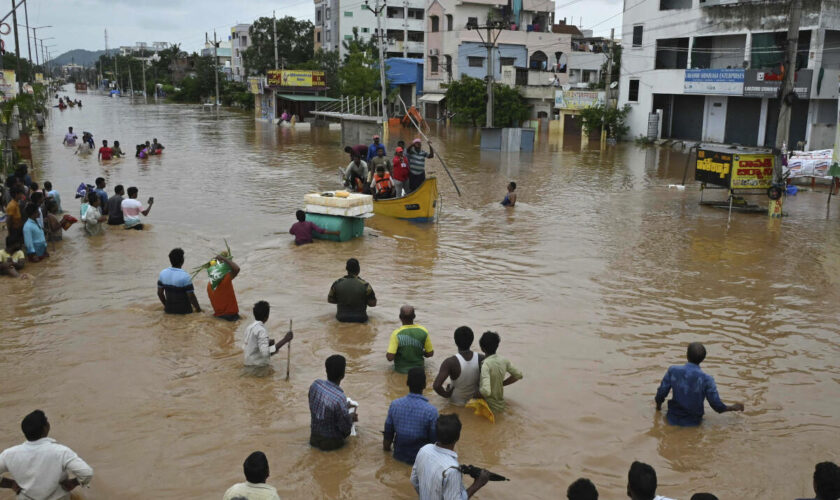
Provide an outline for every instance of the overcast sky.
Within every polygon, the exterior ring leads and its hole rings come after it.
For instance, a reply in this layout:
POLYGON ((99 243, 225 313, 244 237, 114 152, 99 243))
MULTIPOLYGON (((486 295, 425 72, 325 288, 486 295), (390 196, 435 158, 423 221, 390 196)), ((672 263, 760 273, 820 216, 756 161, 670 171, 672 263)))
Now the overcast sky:
MULTIPOLYGON (((261 16, 270 16, 274 8, 279 18, 288 15, 312 20, 314 16, 314 4, 312 0, 188 0, 27 0, 30 27, 49 25, 53 27, 37 30, 38 38, 55 37, 45 41, 45 45, 55 44, 50 50, 53 57, 73 49, 104 50, 104 29, 108 29, 108 46, 132 45, 137 42, 162 41, 181 44, 183 49, 191 52, 203 47, 205 33, 216 29, 220 37, 228 37, 232 25, 239 23, 249 23, 261 16)), ((609 29, 615 26, 618 37, 620 30, 622 0, 555 0, 558 9, 557 19, 565 18, 579 26, 582 19, 584 29, 594 27, 595 35, 609 35, 609 29)), ((3 37, 7 50, 14 50, 14 38, 12 34, 3 37)), ((25 29, 20 29, 22 56, 26 58, 25 29)), ((24 25, 23 9, 19 8, 18 24, 24 25)), ((9 11, 0 7, 3 15, 9 11)), ((357 3, 362 0, 343 0, 357 3)), ((11 25, 11 16, 5 22, 11 25)))

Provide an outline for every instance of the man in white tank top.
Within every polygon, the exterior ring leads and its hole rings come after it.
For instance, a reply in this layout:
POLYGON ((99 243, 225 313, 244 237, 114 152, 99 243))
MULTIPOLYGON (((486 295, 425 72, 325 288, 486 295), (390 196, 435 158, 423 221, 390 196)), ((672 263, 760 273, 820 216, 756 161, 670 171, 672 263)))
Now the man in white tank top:
POLYGON ((473 331, 469 327, 463 326, 455 330, 454 339, 459 350, 457 354, 446 359, 441 365, 439 373, 433 384, 434 391, 441 396, 449 399, 452 404, 463 406, 478 394, 480 378, 480 364, 483 359, 481 354, 473 352, 470 348, 474 339, 473 331), (443 387, 447 379, 452 382, 443 387))

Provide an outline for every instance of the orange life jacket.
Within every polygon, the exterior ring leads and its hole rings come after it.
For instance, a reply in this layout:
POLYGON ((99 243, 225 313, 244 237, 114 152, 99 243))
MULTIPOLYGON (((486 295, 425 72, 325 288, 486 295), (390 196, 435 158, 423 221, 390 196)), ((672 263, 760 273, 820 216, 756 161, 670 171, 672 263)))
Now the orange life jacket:
POLYGON ((379 194, 391 191, 393 187, 393 185, 390 174, 386 172, 383 177, 378 175, 380 174, 375 174, 373 179, 375 184, 376 193, 379 194))

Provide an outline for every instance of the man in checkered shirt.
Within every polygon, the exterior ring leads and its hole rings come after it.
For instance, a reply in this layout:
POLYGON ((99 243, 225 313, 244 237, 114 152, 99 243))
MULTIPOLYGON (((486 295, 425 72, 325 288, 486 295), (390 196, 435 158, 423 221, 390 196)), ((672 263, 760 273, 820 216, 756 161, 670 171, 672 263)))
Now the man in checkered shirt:
POLYGON ((334 450, 343 447, 345 438, 350 435, 353 422, 357 421, 356 413, 350 414, 347 397, 339 385, 345 374, 346 360, 342 355, 331 355, 325 362, 327 380, 316 380, 309 388, 309 403, 311 415, 311 428, 310 445, 325 451, 334 450))

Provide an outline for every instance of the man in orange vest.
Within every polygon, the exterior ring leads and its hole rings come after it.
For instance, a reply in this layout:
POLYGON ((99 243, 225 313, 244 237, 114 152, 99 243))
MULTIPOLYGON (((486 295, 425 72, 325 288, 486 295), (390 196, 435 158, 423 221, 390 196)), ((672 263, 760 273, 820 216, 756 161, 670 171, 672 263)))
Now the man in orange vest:
POLYGON ((374 195, 375 199, 385 199, 394 197, 394 186, 390 174, 386 172, 384 166, 380 166, 376 168, 376 173, 373 178, 374 195))

